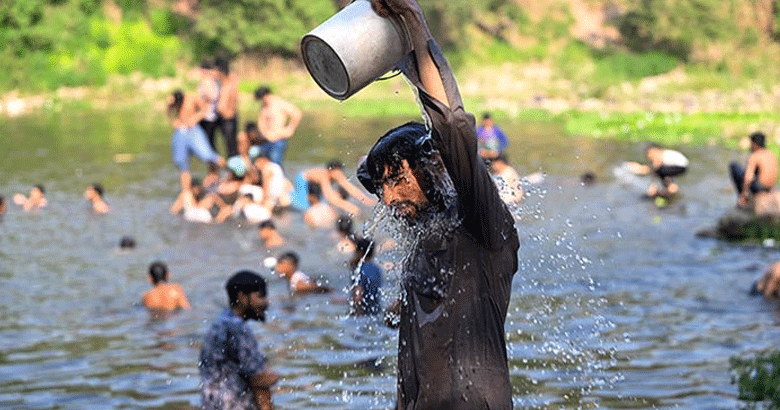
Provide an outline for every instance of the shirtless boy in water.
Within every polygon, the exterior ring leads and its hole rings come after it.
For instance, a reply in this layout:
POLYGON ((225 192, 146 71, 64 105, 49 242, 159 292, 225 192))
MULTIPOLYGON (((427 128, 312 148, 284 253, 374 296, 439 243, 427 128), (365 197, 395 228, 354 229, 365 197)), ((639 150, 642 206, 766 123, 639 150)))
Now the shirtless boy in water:
POLYGON ((20 193, 15 194, 13 197, 13 203, 22 207, 24 211, 29 211, 46 207, 48 203, 45 194, 44 188, 41 184, 37 184, 32 188, 28 197, 20 193))
POLYGON ((87 188, 84 193, 84 196, 91 204, 93 212, 97 214, 104 214, 109 212, 110 208, 103 198, 103 188, 100 184, 94 183, 87 188))
POLYGON ((151 310, 160 311, 171 311, 179 309, 189 309, 190 305, 181 286, 175 283, 168 283, 168 271, 167 266, 163 263, 158 261, 151 264, 149 268, 149 277, 154 287, 145 293, 142 300, 145 307, 151 310))
POLYGON ((285 278, 288 282, 290 290, 293 294, 318 293, 326 293, 331 292, 331 288, 326 286, 320 285, 305 274, 298 270, 299 260, 298 254, 294 252, 286 252, 279 257, 276 264, 275 270, 279 276, 285 278))

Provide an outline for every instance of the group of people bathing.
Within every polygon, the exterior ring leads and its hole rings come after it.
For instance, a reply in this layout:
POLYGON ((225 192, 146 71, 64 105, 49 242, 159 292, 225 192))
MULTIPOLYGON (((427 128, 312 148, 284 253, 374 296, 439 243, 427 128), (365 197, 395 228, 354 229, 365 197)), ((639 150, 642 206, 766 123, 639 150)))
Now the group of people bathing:
MULTIPOLYGON (((255 90, 254 97, 261 105, 257 120, 248 122, 238 131, 237 109, 238 99, 238 76, 230 70, 228 60, 217 58, 213 63, 203 62, 199 68, 201 80, 197 93, 186 93, 176 89, 169 98, 168 111, 174 131, 171 144, 173 161, 180 173, 181 191, 170 209, 173 214, 182 213, 185 219, 201 223, 222 222, 231 217, 242 217, 253 224, 271 219, 272 213, 291 208, 303 212, 306 225, 318 228, 331 228, 340 213, 355 216, 360 214, 359 206, 351 202, 350 197, 366 207, 377 203, 348 180, 343 171, 343 164, 337 160, 330 161, 325 167, 316 167, 303 170, 291 180, 284 173, 283 163, 288 141, 296 131, 302 116, 301 111, 292 104, 271 93, 270 89, 264 86, 255 90), (193 154, 208 165, 208 174, 202 179, 192 177, 188 164, 193 154), (218 131, 224 136, 226 159, 218 154, 216 135, 218 131), (218 176, 220 168, 226 170, 223 177, 218 176)), ((480 157, 487 162, 501 188, 501 196, 508 203, 519 203, 524 195, 519 175, 509 164, 505 152, 508 140, 502 130, 494 123, 489 113, 485 113, 477 130, 480 157)))

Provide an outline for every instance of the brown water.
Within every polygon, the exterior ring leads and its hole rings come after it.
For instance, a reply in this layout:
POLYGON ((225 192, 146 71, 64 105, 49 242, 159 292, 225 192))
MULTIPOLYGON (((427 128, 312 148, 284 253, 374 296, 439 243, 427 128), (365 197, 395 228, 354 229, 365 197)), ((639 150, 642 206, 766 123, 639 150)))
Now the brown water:
MULTIPOLYGON (((203 333, 225 304, 224 281, 236 270, 251 267, 270 279, 271 307, 267 324, 252 324, 260 345, 282 377, 274 399, 279 409, 389 409, 394 401, 396 333, 371 319, 346 317, 347 307, 324 296, 289 298, 285 284, 262 267, 261 260, 269 254, 258 242, 254 228, 235 220, 222 225, 190 225, 166 212, 178 186, 169 148, 170 133, 158 113, 73 110, 0 121, 4 134, 0 144, 0 193, 8 197, 39 182, 46 185, 50 206, 41 212, 25 213, 13 206, 0 224, 0 408, 60 409, 187 409, 199 406, 197 356, 203 333), (187 290, 193 309, 164 320, 153 320, 138 303, 147 288, 146 268, 156 258, 169 264, 172 278, 187 290), (88 183, 103 182, 112 214, 92 216, 81 195, 88 183), (139 247, 126 253, 116 249, 120 236, 134 235, 139 247), (129 163, 113 161, 117 153, 131 154, 129 163)), ((736 387, 730 384, 729 357, 775 346, 779 336, 777 307, 746 295, 754 276, 778 257, 777 249, 733 246, 695 237, 694 230, 710 225, 735 203, 725 172, 727 161, 741 156, 718 148, 682 148, 694 165, 680 181, 685 197, 663 210, 639 199, 637 191, 613 180, 610 169, 626 159, 641 159, 641 147, 636 144, 566 137, 554 124, 502 124, 511 139, 510 156, 521 173, 547 172, 545 182, 533 188, 518 214, 520 269, 515 278, 506 332, 516 408, 736 408, 736 387), (579 186, 576 177, 589 168, 600 178, 594 187, 579 186)), ((291 144, 287 166, 291 175, 301 167, 319 164, 332 157, 343 157, 350 170, 380 132, 407 119, 347 120, 320 113, 307 113, 307 120, 291 144)), ((302 257, 301 269, 341 290, 350 284, 344 256, 335 251, 331 233, 305 230, 300 214, 290 213, 277 221, 281 231, 302 257)), ((385 302, 397 291, 397 277, 391 272, 387 277, 385 302)))

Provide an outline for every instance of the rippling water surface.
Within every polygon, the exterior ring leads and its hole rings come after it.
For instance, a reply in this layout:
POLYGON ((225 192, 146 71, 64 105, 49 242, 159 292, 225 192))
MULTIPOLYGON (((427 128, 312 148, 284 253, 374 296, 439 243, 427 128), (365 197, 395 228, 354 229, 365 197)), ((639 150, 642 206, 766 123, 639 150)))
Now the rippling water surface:
MULTIPOLYGON (((251 324, 260 345, 282 377, 274 397, 279 409, 388 409, 394 402, 397 334, 371 319, 346 317, 347 307, 330 295, 290 298, 285 284, 262 267, 262 259, 279 251, 268 252, 259 242, 254 228, 235 220, 222 225, 190 225, 166 212, 178 185, 169 157, 169 132, 158 115, 148 113, 72 111, 2 121, 0 193, 9 197, 41 181, 46 186, 50 207, 28 214, 12 206, 0 225, 0 408, 125 408, 188 409, 199 406, 197 357, 201 340, 212 319, 225 307, 224 281, 237 269, 252 268, 269 278, 271 305, 267 324, 251 324), (169 264, 172 280, 182 284, 194 308, 166 319, 152 319, 138 302, 148 287, 146 268, 157 258, 169 264), (92 215, 81 195, 88 183, 103 182, 113 212, 104 216, 92 215), (120 236, 134 235, 139 247, 125 253, 116 249, 120 236)), ((679 181, 685 196, 663 210, 640 199, 637 190, 620 184, 611 176, 612 167, 627 159, 641 159, 641 144, 569 138, 551 124, 505 124, 511 136, 510 157, 521 173, 547 172, 544 183, 530 188, 529 198, 517 212, 520 237, 520 269, 515 278, 506 331, 516 408, 737 408, 736 387, 730 384, 729 357, 775 346, 780 333, 776 306, 746 295, 755 276, 778 257, 777 249, 735 246, 695 237, 694 231, 709 226, 735 203, 725 172, 728 160, 741 158, 740 154, 716 148, 681 148, 692 160, 692 170, 679 181), (598 173, 598 184, 583 188, 576 177, 588 168, 598 173)), ((351 170, 376 136, 403 119, 341 121, 313 114, 292 142, 287 168, 290 173, 336 156, 343 158, 351 170)), ((342 292, 349 284, 349 272, 330 232, 313 232, 303 227, 300 213, 289 213, 276 220, 281 232, 289 238, 287 247, 302 254, 301 270, 325 280, 342 292)), ((388 271, 384 302, 397 293, 397 273, 388 271)), ((392 262, 396 255, 378 255, 379 262, 392 262)))

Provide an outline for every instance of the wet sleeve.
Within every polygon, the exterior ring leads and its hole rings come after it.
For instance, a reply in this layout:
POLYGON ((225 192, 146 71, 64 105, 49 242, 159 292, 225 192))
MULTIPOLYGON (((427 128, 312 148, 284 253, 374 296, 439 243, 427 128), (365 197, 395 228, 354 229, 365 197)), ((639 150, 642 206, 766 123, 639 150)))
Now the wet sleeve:
POLYGON ((413 62, 413 53, 398 66, 417 88, 418 96, 430 126, 433 130, 432 135, 442 156, 446 168, 453 182, 458 195, 459 213, 465 228, 478 241, 491 250, 500 248, 509 236, 509 228, 513 229, 513 221, 498 193, 494 182, 478 154, 477 145, 476 122, 474 116, 464 110, 452 72, 435 42, 431 40, 429 44, 429 51, 440 72, 449 102, 449 108, 428 94, 423 88, 413 62))
POLYGON ((238 364, 238 370, 241 377, 247 380, 256 374, 260 373, 264 368, 267 360, 265 356, 259 351, 259 347, 257 341, 249 331, 248 326, 242 326, 234 331, 234 339, 238 364))

